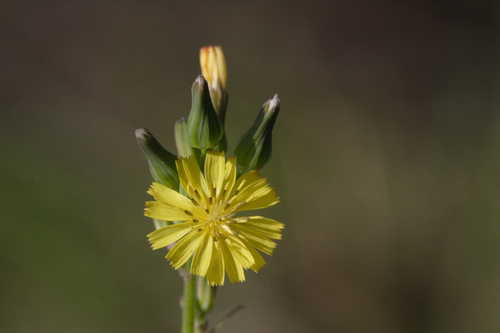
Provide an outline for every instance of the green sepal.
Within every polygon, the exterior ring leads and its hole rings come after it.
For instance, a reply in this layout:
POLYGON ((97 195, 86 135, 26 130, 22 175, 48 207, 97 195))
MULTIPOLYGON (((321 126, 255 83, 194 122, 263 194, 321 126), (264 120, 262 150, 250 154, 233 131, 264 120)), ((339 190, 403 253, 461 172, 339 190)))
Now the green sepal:
POLYGON ((210 89, 210 95, 212 102, 213 107, 217 114, 221 123, 224 125, 225 121, 229 97, 227 92, 219 85, 219 87, 210 89), (218 104, 214 101, 219 100, 218 104))
POLYGON ((179 185, 178 175, 177 173, 175 161, 176 161, 176 156, 166 150, 148 130, 143 128, 140 128, 135 130, 136 139, 146 158, 152 178, 157 182, 158 182, 173 189, 178 189, 179 185))
POLYGON ((219 151, 226 151, 227 149, 227 139, 225 131, 225 117, 227 109, 228 101, 229 97, 227 93, 228 92, 223 91, 220 109, 217 113, 222 127, 223 136, 222 137, 216 148, 219 151))
POLYGON ((176 122, 174 128, 174 132, 175 140, 178 156, 182 158, 189 157, 192 153, 192 149, 191 147, 189 134, 186 119, 182 118, 176 122))
POLYGON ((272 98, 264 103, 257 117, 252 126, 241 139, 235 150, 235 154, 237 158, 238 171, 240 174, 250 170, 257 170, 262 168, 267 163, 271 156, 272 150, 272 131, 280 110, 280 101, 277 94, 272 98))

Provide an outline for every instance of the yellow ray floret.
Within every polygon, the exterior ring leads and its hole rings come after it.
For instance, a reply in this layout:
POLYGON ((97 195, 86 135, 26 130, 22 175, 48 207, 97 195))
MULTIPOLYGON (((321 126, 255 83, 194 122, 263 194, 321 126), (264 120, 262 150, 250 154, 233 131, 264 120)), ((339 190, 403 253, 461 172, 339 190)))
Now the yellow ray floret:
POLYGON ((177 170, 184 195, 159 183, 153 183, 148 192, 155 200, 146 202, 145 215, 155 219, 174 222, 149 234, 148 238, 154 250, 170 246, 166 257, 174 268, 178 269, 190 261, 190 273, 206 277, 211 285, 223 285, 226 273, 231 282, 241 282, 245 280, 244 270, 251 269, 257 272, 266 262, 258 251, 271 255, 276 245, 275 240, 281 239, 281 232, 284 226, 281 222, 260 216, 236 217, 237 212, 266 208, 278 203, 279 199, 275 191, 269 186, 268 182, 255 171, 248 172, 237 178, 236 162, 235 158, 226 158, 224 153, 207 152, 203 172, 194 156, 177 160, 177 170))

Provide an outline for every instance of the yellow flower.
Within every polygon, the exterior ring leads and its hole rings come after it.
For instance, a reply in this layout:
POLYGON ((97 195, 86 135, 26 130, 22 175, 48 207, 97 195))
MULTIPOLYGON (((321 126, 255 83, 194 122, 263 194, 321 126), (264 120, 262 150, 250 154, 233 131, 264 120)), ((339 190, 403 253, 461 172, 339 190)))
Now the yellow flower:
POLYGON ((211 285, 223 285, 226 272, 231 282, 241 282, 245 280, 244 269, 251 269, 257 272, 266 263, 258 251, 271 255, 276 245, 273 239, 281 239, 281 230, 285 225, 275 220, 259 216, 236 217, 237 212, 253 210, 269 207, 279 202, 277 195, 264 178, 255 171, 250 171, 237 178, 236 161, 235 157, 226 159, 224 153, 208 152, 206 155, 203 174, 194 156, 177 160, 177 168, 182 189, 186 196, 159 183, 153 183, 148 192, 156 200, 146 202, 145 215, 155 219, 178 222, 159 229, 149 234, 148 238, 153 249, 159 249, 174 244, 165 256, 176 270, 191 260, 189 271, 193 274, 206 277, 211 285))

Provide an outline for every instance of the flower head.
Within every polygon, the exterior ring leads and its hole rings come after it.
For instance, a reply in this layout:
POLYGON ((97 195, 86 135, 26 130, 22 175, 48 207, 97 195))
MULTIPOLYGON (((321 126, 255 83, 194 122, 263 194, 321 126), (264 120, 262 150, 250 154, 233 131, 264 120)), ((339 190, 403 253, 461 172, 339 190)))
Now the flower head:
POLYGON ((237 178, 236 158, 226 158, 223 152, 207 152, 202 172, 194 155, 176 161, 182 191, 185 195, 158 183, 153 183, 148 192, 155 200, 146 203, 145 215, 155 219, 176 222, 153 232, 148 235, 152 248, 156 249, 171 246, 166 257, 175 269, 182 267, 191 259, 190 272, 197 275, 205 276, 211 285, 223 285, 226 272, 231 282, 241 282, 245 280, 244 269, 250 269, 257 271, 266 263, 258 251, 271 255, 276 244, 273 240, 281 238, 282 223, 262 216, 254 216, 236 217, 235 213, 265 208, 276 204, 280 201, 274 190, 268 185, 267 180, 254 171, 250 171, 237 178))

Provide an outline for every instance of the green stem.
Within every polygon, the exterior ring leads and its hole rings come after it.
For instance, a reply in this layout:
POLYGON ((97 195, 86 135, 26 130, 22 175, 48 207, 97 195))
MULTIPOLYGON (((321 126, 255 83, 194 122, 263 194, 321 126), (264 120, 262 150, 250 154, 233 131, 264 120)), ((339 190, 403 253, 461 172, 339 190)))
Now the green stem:
POLYGON ((195 308, 197 300, 196 299, 196 278, 188 272, 185 272, 184 283, 184 291, 182 309, 182 333, 194 333, 195 319, 195 314, 196 310, 195 308))
POLYGON ((198 277, 197 282, 198 309, 197 313, 196 326, 199 332, 206 332, 208 326, 208 322, 207 317, 213 307, 215 299, 216 291, 216 287, 212 287, 208 284, 207 280, 203 277, 198 277))

